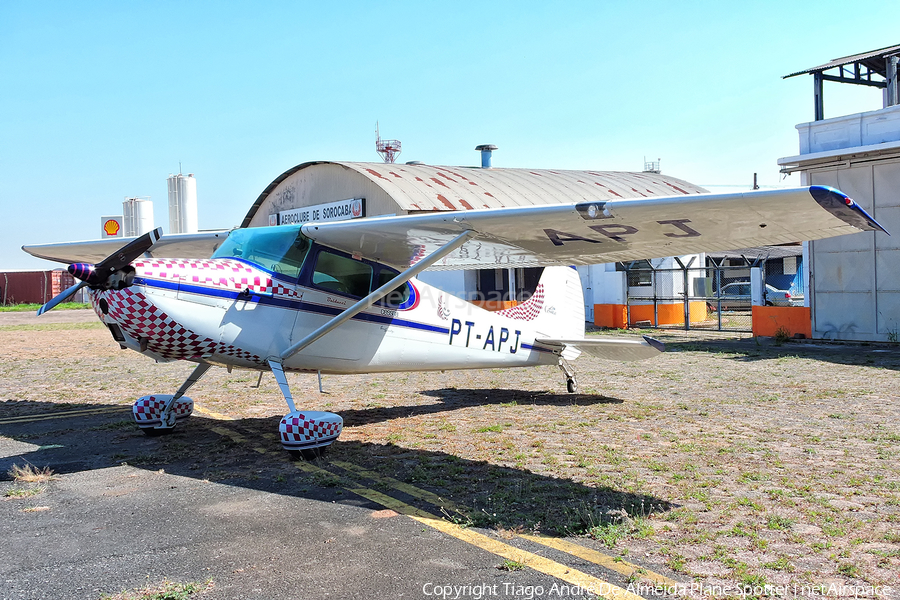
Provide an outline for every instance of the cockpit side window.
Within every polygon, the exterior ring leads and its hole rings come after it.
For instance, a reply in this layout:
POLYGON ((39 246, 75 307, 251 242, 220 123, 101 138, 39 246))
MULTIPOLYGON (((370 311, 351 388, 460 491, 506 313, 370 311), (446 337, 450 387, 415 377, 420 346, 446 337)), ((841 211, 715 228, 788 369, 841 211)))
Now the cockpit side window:
MULTIPOLYGON (((397 307, 405 303, 409 298, 410 293, 408 284, 404 283, 389 292, 380 302, 386 306, 397 307)), ((399 274, 396 270, 384 267, 379 271, 376 283, 372 287, 376 289, 389 282, 399 274)))
POLYGON ((315 286, 340 293, 360 297, 368 295, 372 281, 373 269, 369 264, 336 254, 324 249, 319 252, 315 265, 312 278, 312 282, 315 286))

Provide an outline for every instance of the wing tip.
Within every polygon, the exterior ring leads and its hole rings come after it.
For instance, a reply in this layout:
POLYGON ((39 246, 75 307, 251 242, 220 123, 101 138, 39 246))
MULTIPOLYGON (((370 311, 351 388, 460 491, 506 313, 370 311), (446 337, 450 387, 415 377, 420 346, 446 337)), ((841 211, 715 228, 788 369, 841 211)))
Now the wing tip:
POLYGON ((828 186, 815 185, 809 188, 809 192, 819 205, 836 217, 848 224, 864 231, 881 231, 889 235, 891 234, 857 203, 838 189, 828 186))

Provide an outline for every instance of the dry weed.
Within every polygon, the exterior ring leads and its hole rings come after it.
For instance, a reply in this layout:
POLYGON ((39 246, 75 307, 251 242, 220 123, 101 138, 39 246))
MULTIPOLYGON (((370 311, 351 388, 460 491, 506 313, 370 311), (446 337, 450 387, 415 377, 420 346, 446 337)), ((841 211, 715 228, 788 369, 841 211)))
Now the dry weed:
POLYGON ((22 466, 16 464, 11 467, 7 474, 15 481, 21 483, 43 483, 60 479, 49 467, 38 468, 28 463, 22 466))

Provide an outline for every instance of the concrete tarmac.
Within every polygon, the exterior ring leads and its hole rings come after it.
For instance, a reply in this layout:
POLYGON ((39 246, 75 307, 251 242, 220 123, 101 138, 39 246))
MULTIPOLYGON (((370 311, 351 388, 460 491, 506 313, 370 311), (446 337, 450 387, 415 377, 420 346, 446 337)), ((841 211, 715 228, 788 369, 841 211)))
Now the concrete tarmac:
POLYGON ((464 529, 441 520, 417 515, 441 515, 441 509, 423 502, 417 488, 390 489, 390 484, 372 482, 330 463, 327 455, 310 463, 293 463, 271 435, 259 435, 250 422, 213 420, 196 414, 167 436, 152 438, 137 432, 130 418, 130 406, 32 404, 18 411, 13 402, 0 416, 0 477, 15 465, 49 466, 59 478, 42 483, 0 482, 0 599, 87 599, 164 582, 211 582, 210 589, 196 598, 539 598, 592 597, 570 582, 611 582, 609 597, 636 599, 625 591, 630 578, 593 562, 519 538, 511 539, 489 530, 464 529), (526 558, 511 563, 504 557, 520 550, 526 558))

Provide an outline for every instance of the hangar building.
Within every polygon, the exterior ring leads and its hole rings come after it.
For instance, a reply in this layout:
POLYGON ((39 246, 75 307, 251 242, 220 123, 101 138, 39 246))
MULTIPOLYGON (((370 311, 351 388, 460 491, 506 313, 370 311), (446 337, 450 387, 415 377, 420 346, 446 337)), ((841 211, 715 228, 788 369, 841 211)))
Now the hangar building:
MULTIPOLYGON (((641 197, 703 193, 704 189, 679 179, 652 172, 617 172, 432 166, 423 164, 332 162, 317 161, 300 164, 280 175, 259 196, 242 222, 242 228, 297 222, 412 214, 435 211, 451 211, 560 203, 570 203, 641 197)), ((530 293, 537 281, 530 269, 499 269, 482 271, 426 272, 420 279, 490 309, 502 308, 530 293)), ((586 290, 586 307, 591 315, 595 301, 592 291, 586 290)))

